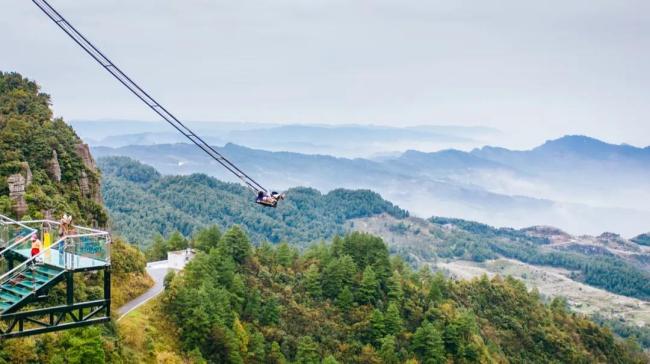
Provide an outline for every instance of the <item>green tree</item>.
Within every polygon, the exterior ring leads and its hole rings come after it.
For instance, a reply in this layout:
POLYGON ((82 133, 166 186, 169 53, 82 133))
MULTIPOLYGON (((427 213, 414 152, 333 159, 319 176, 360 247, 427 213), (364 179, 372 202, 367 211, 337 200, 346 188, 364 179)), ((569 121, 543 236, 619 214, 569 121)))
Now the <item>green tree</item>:
POLYGON ((388 307, 384 316, 384 320, 386 332, 391 335, 397 335, 401 332, 402 328, 402 321, 399 309, 397 305, 393 302, 391 302, 388 307))
POLYGON ((265 325, 276 324, 279 322, 280 314, 280 307, 278 301, 275 297, 271 297, 266 299, 262 306, 262 310, 260 322, 265 325))
POLYGON ((331 247, 332 254, 330 254, 334 257, 339 257, 345 254, 344 251, 344 240, 339 236, 337 235, 333 237, 331 247))
POLYGON ((154 237, 152 245, 146 250, 145 254, 148 261, 158 261, 167 259, 167 252, 169 249, 166 241, 163 236, 158 234, 154 237))
POLYGON ((320 357, 318 351, 318 345, 314 341, 311 336, 302 336, 298 342, 296 357, 296 363, 301 364, 320 364, 320 357))
POLYGON ((258 257, 261 263, 265 265, 270 266, 274 264, 274 251, 273 246, 269 243, 264 240, 256 250, 256 254, 258 257))
POLYGON ((384 319, 382 312, 378 309, 374 309, 371 316, 370 321, 370 337, 374 345, 378 345, 380 339, 386 334, 384 319))
POLYGON ((243 263, 251 254, 252 249, 250 241, 244 231, 239 226, 235 225, 228 230, 222 237, 219 244, 219 248, 226 254, 230 256, 238 263, 243 263))
POLYGON ((345 255, 329 262, 323 270, 322 276, 323 292, 323 296, 330 298, 336 298, 343 288, 352 286, 356 272, 356 266, 350 255, 345 255))
POLYGON ((349 287, 344 287, 339 294, 336 300, 336 303, 338 307, 342 310, 347 312, 352 306, 354 303, 354 296, 352 292, 349 287))
POLYGON ((304 282, 305 288, 311 297, 315 299, 319 299, 322 295, 322 290, 321 275, 316 264, 311 264, 305 273, 304 278, 304 282))
POLYGON ((262 308, 262 298, 259 289, 255 288, 251 290, 246 290, 246 298, 244 304, 244 308, 242 316, 248 320, 253 321, 259 320, 261 314, 262 308))
POLYGON ((372 346, 368 344, 368 345, 363 346, 361 352, 358 356, 356 362, 363 364, 382 364, 381 359, 376 352, 372 346))
POLYGON ((381 339, 381 346, 379 351, 379 355, 385 364, 399 364, 399 358, 397 354, 396 340, 394 336, 388 335, 381 339))
POLYGON ((54 345, 55 349, 55 353, 52 357, 52 362, 57 363, 83 364, 86 363, 105 363, 105 353, 102 346, 100 327, 90 327, 92 328, 77 329, 65 332, 59 342, 54 345))
POLYGON ((433 277, 429 289, 429 297, 428 295, 429 300, 434 302, 438 302, 444 298, 446 294, 446 290, 447 284, 443 274, 441 272, 437 272, 433 277))
POLYGON ((339 363, 335 358, 333 355, 329 355, 323 359, 321 363, 322 364, 339 364, 339 363))
POLYGON ((402 280, 401 276, 398 271, 394 270, 388 282, 388 286, 387 284, 388 292, 389 301, 390 300, 399 304, 402 302, 403 297, 402 280))
POLYGON ((194 240, 194 247, 199 250, 206 252, 208 252, 213 248, 217 248, 221 237, 221 231, 217 225, 213 225, 206 228, 202 229, 195 235, 194 240))
POLYGON ((248 350, 247 363, 254 364, 261 364, 265 363, 265 340, 263 335, 259 331, 255 331, 250 337, 249 346, 248 350))
POLYGON ((358 293, 358 302, 362 304, 370 304, 375 302, 378 297, 379 291, 379 282, 375 273, 371 266, 366 266, 363 273, 361 282, 358 293))
POLYGON ((270 364, 286 364, 287 362, 285 357, 281 350, 280 345, 275 341, 273 342, 272 342, 270 350, 268 355, 267 356, 267 362, 270 364))
POLYGON ((242 357, 246 357, 248 352, 248 348, 250 340, 250 336, 244 326, 238 318, 234 318, 232 330, 238 341, 240 354, 242 357))
POLYGON ((419 359, 425 364, 436 364, 445 362, 445 350, 441 334, 432 323, 425 321, 415 332, 412 339, 412 349, 417 354, 419 359))
POLYGON ((189 245, 188 241, 183 236, 180 232, 176 231, 174 231, 167 240, 166 245, 168 249, 168 251, 177 251, 187 249, 189 245))
POLYGON ((284 267, 288 267, 292 265, 294 257, 294 252, 290 246, 286 242, 282 242, 284 243, 279 244, 276 250, 276 257, 278 263, 284 267))

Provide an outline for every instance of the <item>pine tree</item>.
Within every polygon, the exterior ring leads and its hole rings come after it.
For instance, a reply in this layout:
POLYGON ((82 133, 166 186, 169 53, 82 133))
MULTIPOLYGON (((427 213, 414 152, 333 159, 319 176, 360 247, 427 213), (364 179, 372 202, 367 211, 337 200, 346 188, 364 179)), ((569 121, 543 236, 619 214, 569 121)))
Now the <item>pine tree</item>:
POLYGON ((401 304, 403 298, 402 279, 398 271, 394 271, 390 278, 388 282, 388 296, 391 301, 401 304))
POLYGON ((247 364, 261 364, 265 363, 265 340, 263 335, 259 331, 255 331, 250 337, 247 359, 247 364))
POLYGON ((381 346, 379 351, 379 355, 385 364, 399 364, 399 359, 397 354, 396 341, 395 337, 391 335, 388 335, 380 340, 381 346))
POLYGON ((322 296, 322 286, 320 273, 316 264, 311 264, 305 273, 304 280, 304 285, 306 290, 313 299, 320 299, 322 296))
POLYGON ((235 225, 226 232, 222 237, 219 244, 219 248, 227 255, 232 257, 239 264, 243 263, 251 254, 251 244, 247 236, 239 226, 235 225))
POLYGON ((285 364, 288 362, 287 361, 284 355, 281 350, 280 346, 275 340, 271 345, 271 347, 268 355, 267 356, 267 363, 272 364, 285 364))
POLYGON ((275 297, 271 297, 264 302, 262 306, 262 310, 260 322, 261 324, 266 325, 276 324, 279 322, 280 314, 280 310, 279 306, 278 301, 275 297))
POLYGON ((199 231, 196 235, 194 239, 194 247, 199 250, 206 252, 208 252, 213 248, 217 248, 221 237, 221 231, 217 225, 213 225, 199 231))
POLYGON ((402 328, 402 321, 399 309, 395 303, 391 302, 388 307, 384 316, 384 321, 386 333, 392 335, 397 335, 401 332, 402 328))
POLYGON ((276 251, 277 263, 285 267, 288 267, 292 265, 294 256, 294 253, 290 247, 286 242, 282 242, 284 243, 279 244, 276 251))
POLYGON ((167 259, 167 253, 169 250, 166 240, 160 234, 156 234, 153 239, 153 243, 145 252, 148 261, 156 261, 163 260, 167 259))
POLYGON ((296 360, 296 364, 320 364, 320 357, 318 351, 318 346, 310 336, 304 336, 299 339, 297 347, 296 360))
POLYGON ((412 343, 412 348, 421 360, 423 364, 437 364, 445 362, 445 351, 441 333, 436 329, 432 323, 425 321, 416 331, 413 336, 412 343))
POLYGON ((384 318, 382 313, 379 309, 374 309, 370 321, 370 337, 374 345, 378 345, 380 340, 385 334, 385 327, 384 318))
POLYGON ((188 248, 189 244, 187 240, 180 232, 176 231, 175 230, 167 240, 166 244, 170 252, 171 251, 177 251, 181 250, 186 249, 188 248))
POLYGON ((370 304, 375 302, 378 296, 379 286, 379 281, 378 281, 374 271, 371 266, 366 266, 362 278, 358 294, 358 302, 362 304, 370 304))
POLYGON ((333 355, 329 355, 323 359, 321 363, 322 364, 339 364, 339 363, 335 358, 333 355))
POLYGON ((262 298, 259 289, 255 288, 251 291, 247 291, 247 297, 244 304, 244 308, 242 316, 249 321, 255 321, 259 320, 261 313, 261 306, 262 298))
POLYGON ((429 300, 434 302, 438 302, 443 299, 446 294, 446 286, 447 284, 443 274, 438 272, 432 277, 429 292, 429 297, 428 295, 429 300))
POLYGON ((342 310, 346 312, 351 308, 354 303, 354 297, 352 292, 349 287, 344 287, 339 294, 336 300, 336 303, 338 307, 342 310))
POLYGON ((330 254, 334 257, 339 257, 343 255, 344 253, 344 241, 340 236, 336 235, 333 239, 332 241, 331 248, 332 253, 330 254))
POLYGON ((246 329, 238 318, 234 318, 232 330, 238 341, 239 346, 239 350, 241 357, 246 357, 247 355, 250 337, 246 329))
POLYGON ((256 254, 262 264, 269 266, 274 265, 274 253, 273 246, 264 240, 256 250, 256 254))
POLYGON ((351 257, 347 255, 345 255, 337 259, 333 260, 325 266, 322 276, 323 295, 328 298, 336 298, 343 288, 351 286, 356 274, 356 267, 351 257))
POLYGON ((381 358, 377 354, 373 347, 370 345, 365 345, 362 349, 361 353, 357 358, 356 362, 360 364, 382 364, 381 358))

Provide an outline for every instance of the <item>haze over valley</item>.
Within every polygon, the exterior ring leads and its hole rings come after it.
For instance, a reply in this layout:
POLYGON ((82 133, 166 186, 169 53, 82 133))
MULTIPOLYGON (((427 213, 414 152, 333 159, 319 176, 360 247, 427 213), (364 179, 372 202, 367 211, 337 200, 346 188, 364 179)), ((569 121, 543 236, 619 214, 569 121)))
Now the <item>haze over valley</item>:
MULTIPOLYGON (((341 187, 355 189, 371 189, 418 216, 449 216, 484 222, 496 226, 524 227, 541 224, 559 227, 572 233, 597 235, 606 231, 615 231, 631 238, 650 229, 650 147, 641 148, 628 145, 615 145, 584 136, 566 136, 524 151, 511 150, 494 146, 481 146, 481 140, 504 134, 493 129, 473 127, 445 127, 389 128, 357 125, 344 127, 322 126, 203 123, 206 140, 217 145, 224 144, 223 135, 256 148, 227 143, 218 149, 270 188, 282 190, 297 186, 312 187, 325 192, 341 187), (445 145, 432 152, 400 148, 392 139, 402 140, 407 144, 445 145), (337 151, 349 151, 353 149, 365 158, 349 158, 337 156, 337 151), (313 144, 307 145, 304 140, 321 140, 323 144, 318 148, 313 144)), ((123 122, 123 127, 109 129, 93 122, 74 122, 75 127, 84 138, 93 144, 93 152, 98 156, 127 156, 153 166, 163 174, 180 175, 203 173, 228 181, 236 181, 193 145, 186 144, 163 125, 123 122)))

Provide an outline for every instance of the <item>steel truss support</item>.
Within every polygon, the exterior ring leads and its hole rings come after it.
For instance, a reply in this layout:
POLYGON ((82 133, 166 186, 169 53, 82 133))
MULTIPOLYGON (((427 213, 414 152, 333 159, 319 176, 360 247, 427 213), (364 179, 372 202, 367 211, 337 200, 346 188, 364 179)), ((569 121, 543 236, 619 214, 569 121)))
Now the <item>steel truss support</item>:
POLYGON ((0 315, 0 339, 21 337, 80 327, 108 322, 110 321, 111 283, 111 275, 110 266, 103 269, 104 299, 98 300, 74 303, 74 286, 73 271, 64 272, 66 287, 66 304, 62 305, 0 315))
POLYGON ((45 333, 96 324, 110 321, 109 304, 109 300, 98 300, 68 305, 64 305, 4 315, 0 318, 7 326, 0 328, 0 338, 12 338, 45 333))

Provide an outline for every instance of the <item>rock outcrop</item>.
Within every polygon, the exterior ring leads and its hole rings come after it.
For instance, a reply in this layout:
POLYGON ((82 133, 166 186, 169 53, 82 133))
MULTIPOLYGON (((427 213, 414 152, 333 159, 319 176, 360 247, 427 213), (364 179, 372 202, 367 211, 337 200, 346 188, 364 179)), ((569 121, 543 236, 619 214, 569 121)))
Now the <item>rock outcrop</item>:
POLYGON ((91 154, 88 144, 82 143, 77 143, 75 147, 77 155, 81 158, 85 166, 92 171, 96 171, 97 169, 96 163, 91 154))
POLYGON ((7 178, 7 182, 10 192, 9 196, 13 203, 12 207, 16 215, 20 217, 24 215, 27 212, 28 208, 25 197, 26 184, 26 180, 21 173, 11 175, 7 178))
MULTIPOLYGON (((82 171, 79 183, 82 194, 86 197, 91 199, 100 204, 104 204, 101 195, 100 187, 98 183, 94 183, 86 171, 82 171)), ((90 152, 89 144, 81 143, 77 143, 75 147, 76 154, 80 157, 86 169, 98 175, 99 173, 96 163, 90 152)))
POLYGON ((51 158, 48 164, 48 170, 47 170, 50 177, 57 182, 60 182, 62 174, 61 173, 61 168, 58 160, 58 156, 56 150, 52 150, 52 160, 51 158))
POLYGON ((33 176, 28 162, 22 162, 21 165, 22 172, 24 173, 25 181, 25 187, 27 187, 31 184, 33 180, 33 176))
POLYGON ((90 186, 90 184, 87 173, 84 171, 81 172, 81 177, 79 181, 80 187, 82 194, 86 197, 91 197, 91 193, 92 193, 90 186))

